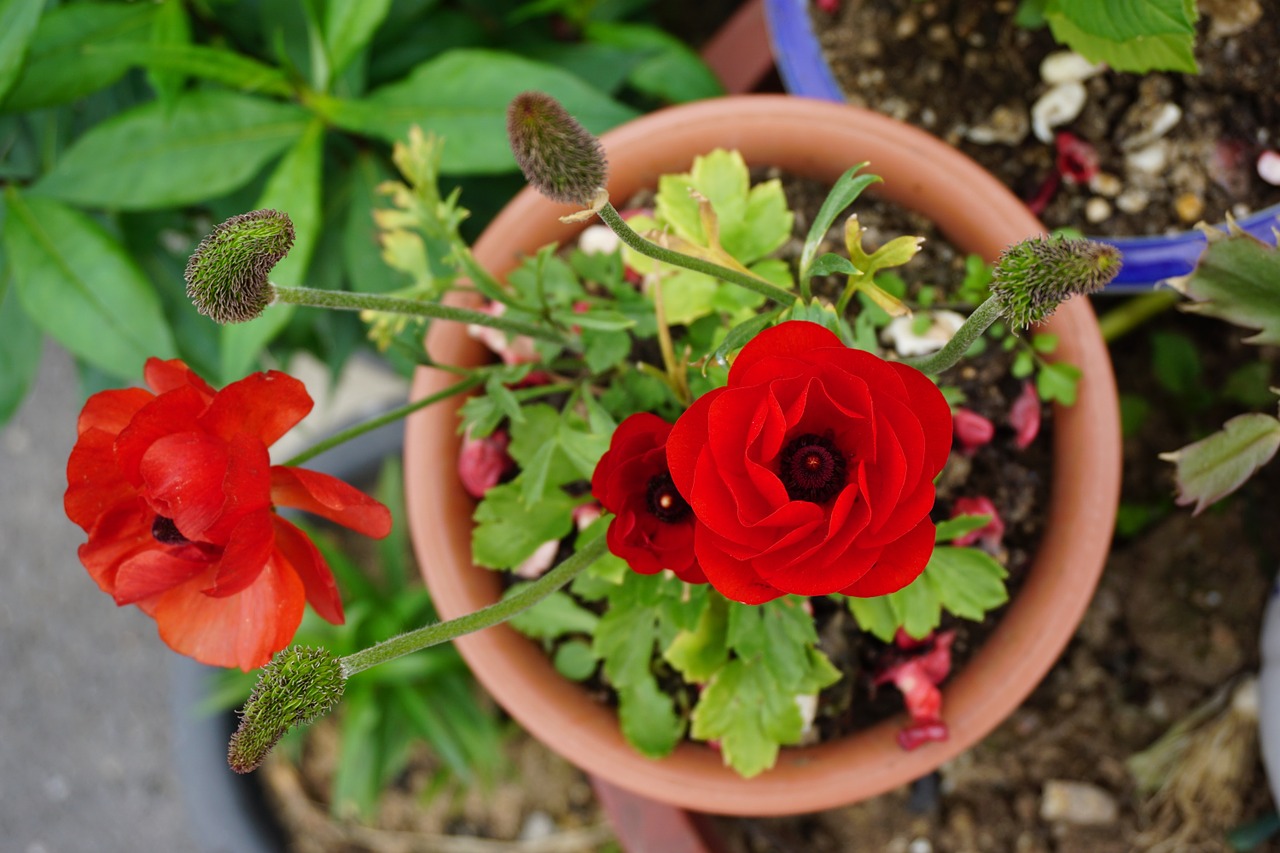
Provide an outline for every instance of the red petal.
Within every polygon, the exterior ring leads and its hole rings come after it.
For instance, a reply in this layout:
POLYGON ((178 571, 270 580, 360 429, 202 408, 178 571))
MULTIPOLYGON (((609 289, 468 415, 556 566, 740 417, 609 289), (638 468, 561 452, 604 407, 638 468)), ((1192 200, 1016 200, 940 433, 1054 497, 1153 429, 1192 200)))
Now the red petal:
POLYGON ((220 515, 225 501, 223 486, 229 462, 228 450, 222 441, 206 433, 192 431, 166 435, 153 442, 140 460, 139 471, 145 496, 158 514, 172 519, 180 532, 189 540, 201 540, 205 531, 220 515))
POLYGON ((221 488, 224 500, 219 516, 204 533, 202 539, 224 545, 229 541, 235 527, 245 515, 271 509, 271 478, 269 453, 265 444, 253 434, 239 433, 225 443, 229 458, 221 488))
POLYGON ((90 575, 103 591, 114 596, 117 571, 121 564, 142 551, 159 547, 151 532, 151 525, 154 515, 140 498, 134 498, 112 507, 98 516, 90 529, 88 541, 79 547, 78 556, 90 575))
POLYGON ((389 534, 392 524, 391 514, 383 504, 342 481, 329 475, 298 468, 272 466, 271 471, 271 496, 277 505, 289 506, 313 513, 373 538, 382 538, 389 534))
POLYGON ((213 583, 205 592, 212 597, 222 598, 237 594, 253 583, 269 562, 275 550, 275 529, 272 523, 272 512, 262 511, 244 516, 234 529, 221 557, 213 583))
POLYGON ((742 375, 760 360, 771 357, 792 357, 804 355, 815 349, 836 347, 844 349, 844 345, 834 333, 819 324, 806 321, 789 321, 761 331, 743 348, 733 363, 728 378, 730 388, 740 383, 742 375))
POLYGON ((717 548, 711 537, 706 536, 707 531, 699 526, 695 531, 695 549, 698 561, 709 583, 726 598, 746 604, 759 604, 781 597, 784 593, 762 581, 750 566, 730 556, 717 548))
POLYGON ((64 496, 64 510, 69 518, 87 532, 101 514, 117 504, 138 497, 137 490, 123 479, 116 463, 114 448, 115 436, 101 429, 91 429, 80 436, 72 450, 67 463, 68 486, 64 496))
POLYGON ((929 742, 940 742, 948 739, 949 733, 946 724, 939 720, 935 720, 912 725, 901 729, 897 736, 897 741, 902 749, 909 751, 929 742))
POLYGON ((86 402, 78 418, 77 428, 80 435, 91 429, 101 429, 115 437, 125 428, 141 408, 154 399, 155 395, 141 388, 131 388, 103 391, 92 395, 86 402))
POLYGON ((677 491, 688 501, 692 492, 695 471, 699 457, 708 447, 708 412, 711 405, 725 389, 715 389, 700 397, 680 416, 672 427, 666 442, 666 450, 668 466, 677 491))
POLYGON ((936 385, 925 374, 905 364, 891 363, 906 387, 912 409, 915 413, 924 431, 926 440, 925 473, 930 480, 945 466, 952 442, 952 416, 949 404, 936 385))
POLYGON ((160 596, 155 602, 152 612, 162 640, 174 650, 209 665, 249 670, 265 665, 274 653, 285 647, 292 639, 301 620, 305 599, 302 582, 292 570, 271 561, 250 586, 236 595, 217 599, 201 592, 210 577, 206 574, 160 596))
POLYGON ((205 400, 195 388, 181 387, 158 396, 139 410, 128 425, 118 436, 115 449, 117 460, 122 476, 133 485, 141 487, 142 479, 139 468, 143 456, 156 440, 176 433, 201 431, 197 424, 197 419, 206 406, 205 400))
POLYGON ((1038 434, 1041 416, 1040 401, 1033 384, 1029 381, 1024 383, 1022 392, 1012 405, 1008 417, 1009 423, 1016 430, 1015 446, 1022 450, 1030 445, 1038 434))
POLYGON ((186 582, 209 568, 210 563, 206 561, 182 559, 169 553, 160 547, 141 552, 122 563, 116 576, 114 596, 117 605, 129 605, 162 593, 186 582))
POLYGON ((925 518, 916 527, 899 539, 887 545, 874 567, 852 585, 840 592, 857 597, 873 597, 898 591, 914 581, 923 571, 934 549, 936 528, 931 519, 925 518))
POLYGON ((302 580, 307 600, 318 615, 333 624, 344 624, 343 606, 336 582, 325 560, 309 537, 289 521, 273 515, 272 519, 275 529, 277 549, 302 580))
POLYGON ((257 436, 266 446, 270 446, 310 412, 313 403, 303 384, 299 380, 278 371, 253 374, 227 386, 219 392, 201 419, 202 427, 228 440, 239 432, 257 436))
POLYGON ((971 454, 980 447, 990 442, 994 436, 995 426, 990 420, 981 415, 966 408, 958 408, 952 413, 953 427, 955 437, 964 453, 971 454))
POLYGON ((177 359, 163 360, 154 357, 147 360, 144 370, 144 377, 149 387, 157 394, 184 387, 192 387, 209 401, 216 395, 215 390, 202 379, 183 362, 177 359))

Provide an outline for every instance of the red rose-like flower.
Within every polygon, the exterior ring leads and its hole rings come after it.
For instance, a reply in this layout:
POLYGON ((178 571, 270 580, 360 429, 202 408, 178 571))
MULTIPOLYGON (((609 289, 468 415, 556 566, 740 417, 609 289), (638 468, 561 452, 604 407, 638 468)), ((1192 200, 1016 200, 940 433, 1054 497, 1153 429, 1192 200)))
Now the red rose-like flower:
POLYGON ((688 505, 673 484, 667 463, 666 442, 672 426, 654 414, 641 413, 630 416, 619 425, 612 436, 610 448, 599 461, 592 477, 592 493, 605 509, 615 514, 607 533, 607 544, 611 552, 627 561, 631 568, 643 574, 652 574, 667 568, 688 583, 703 583, 707 581, 693 555, 693 518, 688 505))
POLYGON ((307 600, 326 621, 342 623, 342 606, 333 576, 314 544, 297 527, 274 513, 274 505, 298 507, 374 537, 386 536, 392 526, 389 511, 380 503, 330 475, 269 464, 268 447, 311 411, 312 402, 301 382, 277 371, 252 375, 216 392, 180 361, 149 360, 144 371, 149 390, 137 388, 99 392, 88 400, 78 420, 78 438, 69 459, 64 504, 67 515, 89 535, 78 556, 98 585, 121 605, 134 604, 156 620, 161 638, 175 651, 212 665, 256 669, 292 640, 307 600))
POLYGON ((937 387, 919 371, 843 345, 833 333, 812 322, 790 321, 764 331, 744 347, 730 370, 727 386, 702 395, 676 422, 666 443, 671 476, 694 512, 694 552, 710 583, 730 599, 759 604, 785 594, 822 595, 837 592, 868 598, 902 589, 920 574, 933 551, 935 528, 928 516, 936 495, 932 481, 947 460, 952 436, 952 412, 937 387))

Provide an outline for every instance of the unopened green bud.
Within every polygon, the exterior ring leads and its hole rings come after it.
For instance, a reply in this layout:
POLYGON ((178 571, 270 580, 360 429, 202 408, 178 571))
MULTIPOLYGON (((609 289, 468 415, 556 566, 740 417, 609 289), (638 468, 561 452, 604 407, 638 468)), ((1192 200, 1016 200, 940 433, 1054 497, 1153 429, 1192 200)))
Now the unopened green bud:
POLYGON ((516 160, 529 183, 545 196, 558 202, 587 206, 592 205, 607 180, 607 163, 600 142, 569 114, 559 102, 544 93, 530 91, 519 94, 509 105, 507 123, 509 142, 516 160))
POLYGON ((1048 319, 1058 305, 1074 295, 1095 293, 1112 281, 1121 269, 1121 255, 1118 249, 1108 244, 1081 239, 1035 237, 1025 240, 1006 249, 994 266, 991 291, 1001 299, 1004 306, 1003 317, 1016 329, 1025 328, 1048 319))
POLYGON ((218 225, 199 245, 186 266, 187 294, 199 311, 221 324, 244 322, 258 317, 274 298, 274 290, 268 279, 271 269, 288 253, 294 242, 294 228, 287 214, 274 210, 259 210, 233 217, 218 225))
POLYGON ((235 772, 246 773, 257 768, 280 739, 294 726, 308 724, 333 709, 343 696, 346 676, 337 657, 323 648, 289 647, 277 653, 262 670, 257 683, 240 715, 240 723, 229 744, 228 763, 235 772))

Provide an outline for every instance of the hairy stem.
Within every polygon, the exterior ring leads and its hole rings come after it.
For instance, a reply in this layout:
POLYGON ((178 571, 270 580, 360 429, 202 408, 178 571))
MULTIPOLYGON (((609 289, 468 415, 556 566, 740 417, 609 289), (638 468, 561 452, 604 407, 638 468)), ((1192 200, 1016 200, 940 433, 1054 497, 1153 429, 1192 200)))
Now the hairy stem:
POLYGON ((947 344, 939 351, 928 356, 904 359, 904 362, 927 374, 937 374, 951 367, 961 359, 972 345, 1000 315, 1005 306, 998 296, 992 295, 970 314, 965 322, 947 344))

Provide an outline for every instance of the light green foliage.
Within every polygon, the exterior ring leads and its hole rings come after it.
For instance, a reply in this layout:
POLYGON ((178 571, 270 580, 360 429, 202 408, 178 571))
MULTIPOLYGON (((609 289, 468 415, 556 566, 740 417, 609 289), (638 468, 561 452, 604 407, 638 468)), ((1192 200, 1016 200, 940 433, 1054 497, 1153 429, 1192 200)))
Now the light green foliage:
POLYGON ((5 96, 19 74, 31 37, 35 30, 40 15, 41 5, 27 0, 0 0, 0 105, 4 102, 5 96))
POLYGON ((1042 401, 1059 403, 1068 406, 1074 405, 1078 396, 1078 386, 1083 374, 1079 367, 1062 361, 1050 361, 1046 358, 1057 350, 1058 336, 1046 333, 1035 333, 1028 339, 1011 335, 1000 337, 1006 350, 1017 348, 1017 353, 1010 369, 1011 374, 1017 378, 1026 378, 1034 376, 1037 394, 1042 401))
POLYGON ((1272 459, 1280 446, 1280 420, 1270 414, 1248 413, 1228 420, 1220 431, 1174 452, 1161 454, 1160 458, 1175 464, 1179 505, 1196 504, 1193 512, 1197 514, 1214 502, 1235 491, 1260 468, 1272 459))
POLYGON ((1209 243, 1192 274, 1177 288, 1193 301, 1182 306, 1184 310, 1217 318, 1242 328, 1257 331, 1245 341, 1259 345, 1280 345, 1280 250, 1234 228, 1228 237, 1216 232, 1209 232, 1209 243))
MULTIPOLYGON (((923 638, 939 626, 943 610, 965 619, 981 621, 987 612, 1005 603, 1007 596, 1004 581, 1007 574, 1003 567, 985 552, 976 549, 939 546, 934 551, 923 573, 914 582, 898 592, 875 598, 848 598, 849 608, 860 627, 889 643, 901 626, 913 638, 923 638)), ((957 535, 958 527, 946 531, 948 535, 957 535)))
POLYGON ((1043 12, 1056 40, 1095 62, 1102 62, 1119 71, 1145 72, 1152 70, 1167 70, 1196 73, 1198 68, 1194 55, 1195 28, 1198 12, 1195 0, 1047 0, 1043 12))

